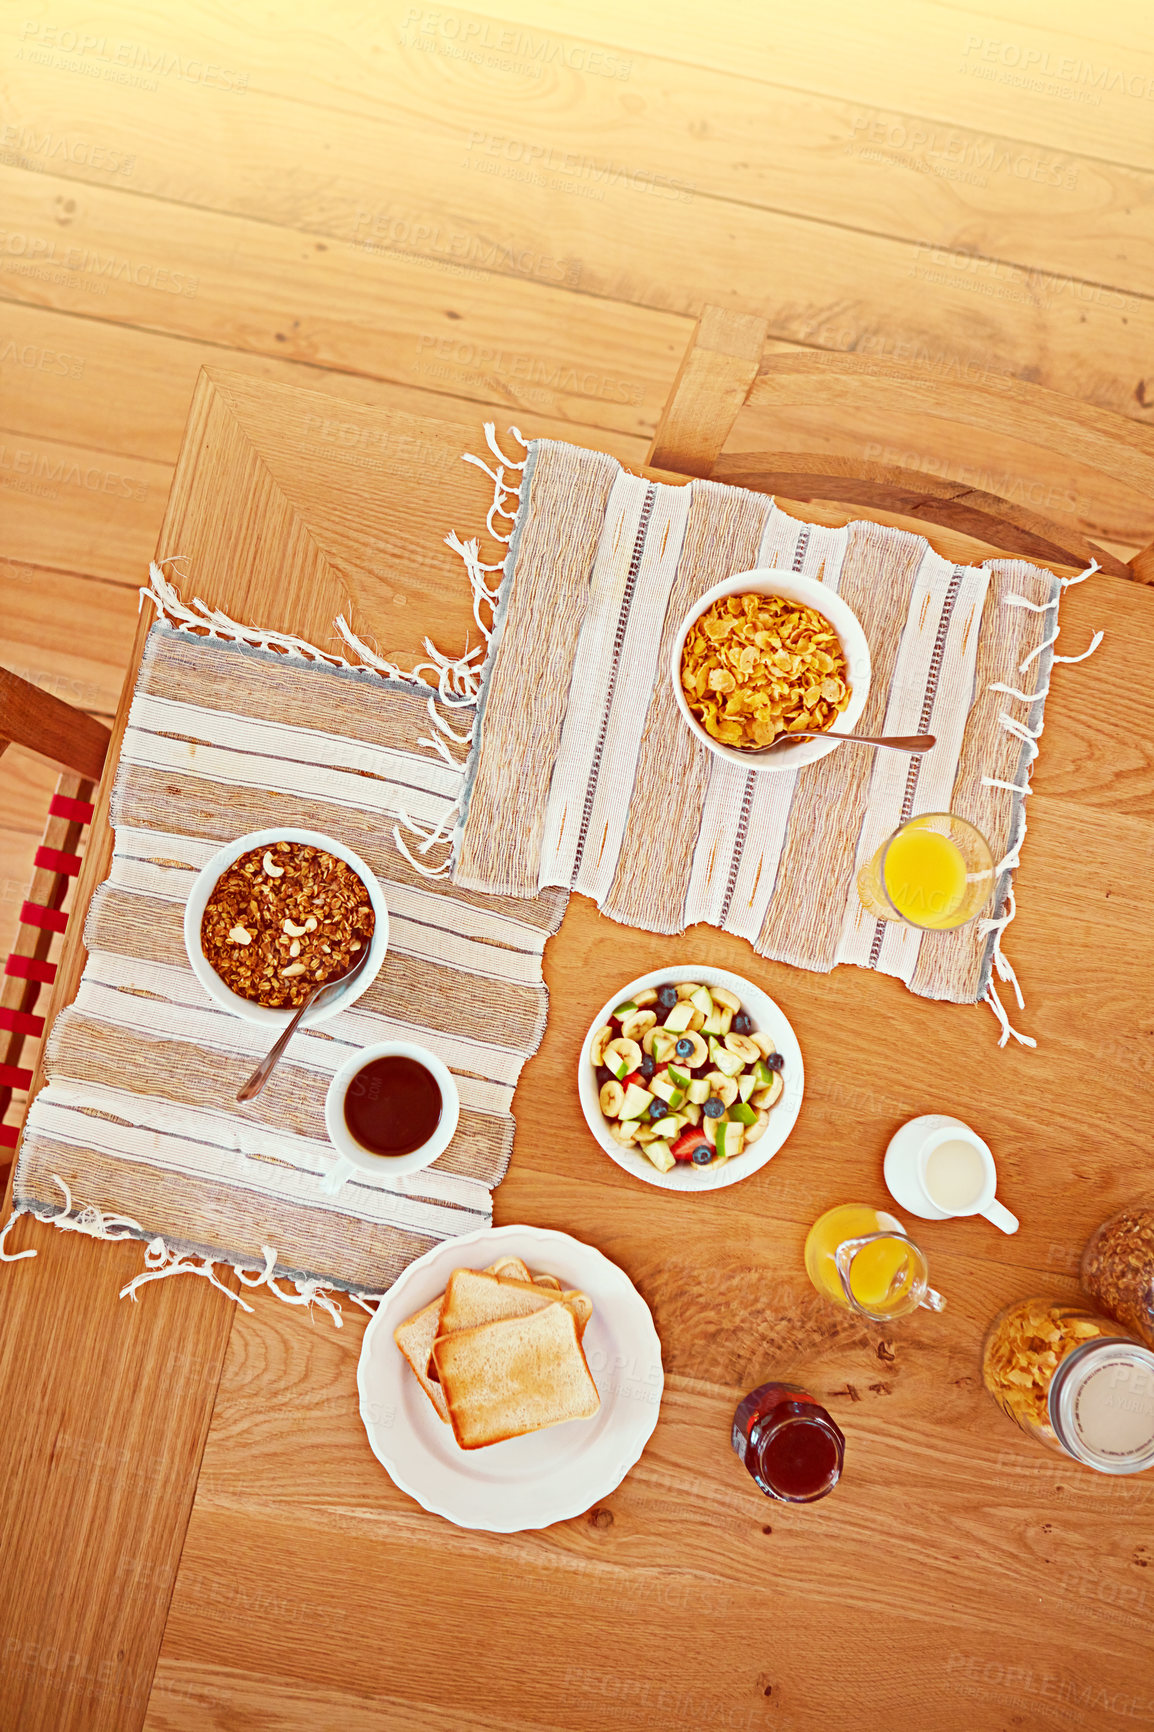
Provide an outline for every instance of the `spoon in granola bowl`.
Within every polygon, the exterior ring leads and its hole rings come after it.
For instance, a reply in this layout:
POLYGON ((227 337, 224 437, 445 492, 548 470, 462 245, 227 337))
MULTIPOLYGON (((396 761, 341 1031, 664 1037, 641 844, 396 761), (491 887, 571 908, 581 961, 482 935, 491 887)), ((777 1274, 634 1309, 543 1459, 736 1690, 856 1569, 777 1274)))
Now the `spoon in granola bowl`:
POLYGON ((273 1046, 238 1092, 236 1098, 238 1102, 249 1102, 262 1091, 306 1013, 332 995, 345 989, 366 967, 373 947, 366 943, 354 965, 344 973, 317 986, 297 1010, 273 1046))
POLYGON ((770 754, 787 745, 813 739, 820 739, 882 747, 906 752, 919 753, 930 750, 936 744, 936 737, 930 733, 911 736, 865 736, 857 734, 843 735, 824 730, 805 731, 797 730, 780 734, 765 746, 741 748, 745 754, 752 756, 770 754))

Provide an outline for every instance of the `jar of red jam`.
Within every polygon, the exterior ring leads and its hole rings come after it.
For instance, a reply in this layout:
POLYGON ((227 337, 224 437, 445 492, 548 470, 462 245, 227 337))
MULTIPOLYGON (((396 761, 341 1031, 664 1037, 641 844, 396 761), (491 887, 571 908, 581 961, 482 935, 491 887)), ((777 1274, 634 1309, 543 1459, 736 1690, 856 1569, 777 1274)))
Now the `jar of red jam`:
POLYGON ((734 1414, 732 1446, 761 1490, 767 1495, 786 1503, 811 1503, 827 1495, 837 1483, 843 1467, 845 1437, 828 1413, 801 1387, 772 1381, 757 1388, 745 1397, 734 1414))

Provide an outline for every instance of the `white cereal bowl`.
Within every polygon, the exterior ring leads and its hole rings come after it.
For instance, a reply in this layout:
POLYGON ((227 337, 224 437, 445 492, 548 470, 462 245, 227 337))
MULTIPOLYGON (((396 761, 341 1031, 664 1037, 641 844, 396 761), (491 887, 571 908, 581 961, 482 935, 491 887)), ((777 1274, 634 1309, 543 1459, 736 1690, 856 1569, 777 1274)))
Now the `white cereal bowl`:
POLYGON ((316 847, 345 861, 366 885, 376 918, 368 963, 346 991, 334 992, 318 1009, 307 1012, 301 1026, 313 1026, 348 1008, 368 989, 378 974, 387 951, 389 927, 387 907, 379 882, 364 861, 348 847, 325 834, 290 828, 278 828, 249 833, 222 847, 210 858, 195 879, 186 904, 183 929, 187 954, 195 976, 208 994, 221 1008, 246 1020, 273 1028, 283 1028, 295 1013, 292 1008, 267 1007, 248 1000, 233 992, 204 956, 200 935, 204 912, 215 885, 226 869, 247 852, 283 841, 316 847))
POLYGON ((758 568, 729 577, 706 592, 683 621, 672 646, 670 673, 675 699, 683 720, 697 739, 718 757, 758 773, 793 771, 816 762, 839 748, 837 740, 815 739, 764 756, 714 741, 688 707, 681 684, 681 664, 685 641, 698 618, 716 601, 729 595, 750 593, 781 597, 814 609, 826 618, 835 631, 845 656, 851 693, 849 704, 837 719, 838 731, 851 732, 862 716, 869 695, 871 672, 869 645, 857 617, 847 603, 825 584, 783 569, 758 568))
POLYGON ((578 1076, 579 1098, 588 1127, 603 1150, 620 1167, 635 1178, 659 1188, 690 1193, 710 1192, 733 1185, 759 1171, 783 1146, 796 1124, 804 1094, 804 1070, 801 1049, 789 1020, 773 999, 750 981, 727 970, 700 964, 671 964, 633 980, 616 991, 594 1019, 581 1048, 578 1076), (639 1149, 620 1145, 610 1136, 608 1124, 600 1108, 599 1089, 590 1054, 594 1034, 608 1021, 613 1008, 644 989, 688 981, 711 987, 724 987, 736 994, 758 1030, 768 1035, 784 1059, 782 1096, 770 1112, 768 1128, 762 1138, 743 1153, 717 1167, 696 1167, 683 1162, 662 1174, 639 1149))

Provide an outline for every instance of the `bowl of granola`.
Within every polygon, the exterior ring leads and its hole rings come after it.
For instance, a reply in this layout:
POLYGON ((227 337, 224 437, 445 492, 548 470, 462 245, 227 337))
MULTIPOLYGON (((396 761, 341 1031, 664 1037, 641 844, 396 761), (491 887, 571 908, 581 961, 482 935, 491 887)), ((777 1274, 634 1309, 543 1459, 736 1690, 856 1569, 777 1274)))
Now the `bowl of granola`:
POLYGON ((380 885, 368 866, 351 849, 322 833, 286 828, 248 833, 222 848, 206 862, 193 884, 185 910, 183 939, 196 978, 219 1006, 245 1019, 276 1028, 287 1023, 314 988, 351 971, 367 944, 370 960, 345 992, 334 992, 303 1020, 308 1024, 323 1021, 349 1006, 367 990, 379 971, 388 947, 388 912, 380 885))
POLYGON ((852 732, 863 714, 869 693, 871 672, 869 646, 859 621, 848 604, 824 583, 783 570, 760 568, 735 575, 707 590, 684 620, 673 642, 670 669, 677 708, 694 735, 715 755, 760 773, 796 770, 838 749, 836 740, 811 739, 763 756, 756 752, 781 734, 799 730, 852 732))

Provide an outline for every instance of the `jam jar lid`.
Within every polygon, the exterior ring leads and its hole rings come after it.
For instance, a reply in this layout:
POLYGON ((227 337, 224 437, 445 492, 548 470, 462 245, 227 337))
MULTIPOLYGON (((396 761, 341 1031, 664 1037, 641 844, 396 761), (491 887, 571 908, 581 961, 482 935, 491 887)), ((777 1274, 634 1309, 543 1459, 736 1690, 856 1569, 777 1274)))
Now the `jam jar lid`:
POLYGON ((1049 1419, 1057 1437, 1067 1451, 1088 1466, 1109 1474, 1129 1474, 1154 1466, 1154 1351, 1128 1339, 1103 1338, 1086 1342, 1064 1358, 1054 1373, 1048 1396, 1049 1419))

